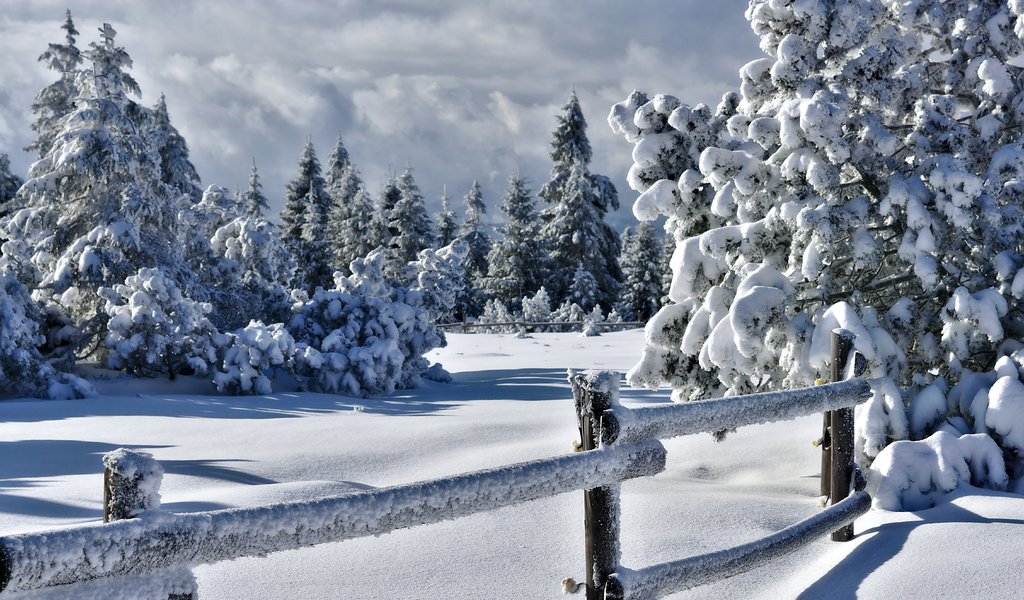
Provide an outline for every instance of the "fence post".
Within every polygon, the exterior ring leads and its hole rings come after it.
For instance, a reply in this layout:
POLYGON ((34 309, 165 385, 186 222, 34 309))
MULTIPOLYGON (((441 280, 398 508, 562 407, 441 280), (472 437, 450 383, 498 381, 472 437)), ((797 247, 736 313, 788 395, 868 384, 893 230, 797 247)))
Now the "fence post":
MULTIPOLYGON (((159 490, 163 474, 162 466, 148 453, 122 448, 104 454, 102 461, 104 466, 103 519, 105 523, 139 517, 143 512, 159 509, 160 499, 159 490)), ((168 600, 197 600, 197 586, 195 578, 190 569, 184 568, 173 583, 172 591, 168 592, 168 600)))
MULTIPOLYGON (((853 467, 854 441, 854 408, 843 408, 831 412, 829 419, 831 433, 828 453, 831 459, 830 496, 833 505, 849 496, 853 467)), ((831 331, 831 349, 832 353, 831 378, 833 382, 841 381, 853 346, 854 336, 851 332, 841 329, 831 331)), ((854 533, 853 522, 832 533, 832 541, 848 541, 853 538, 854 533)))
MULTIPOLYGON (((586 600, 604 600, 606 585, 610 576, 617 570, 620 553, 619 539, 620 519, 619 503, 620 485, 608 485, 584 491, 586 586, 586 600)), ((605 371, 570 375, 579 423, 582 452, 599 448, 601 437, 601 421, 603 414, 614 406, 613 394, 618 385, 618 373, 605 371)))

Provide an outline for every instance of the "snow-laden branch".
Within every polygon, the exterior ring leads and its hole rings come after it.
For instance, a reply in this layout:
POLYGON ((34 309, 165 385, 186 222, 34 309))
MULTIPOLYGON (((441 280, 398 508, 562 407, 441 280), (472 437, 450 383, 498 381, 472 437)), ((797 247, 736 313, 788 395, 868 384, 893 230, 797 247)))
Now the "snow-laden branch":
POLYGON ((203 564, 372 535, 379 535, 403 528, 443 521, 580 489, 587 489, 662 472, 667 454, 659 442, 649 442, 549 458, 449 477, 318 500, 283 503, 269 506, 178 515, 158 512, 113 523, 0 538, 0 591, 19 591, 73 583, 104 577, 131 575, 172 566, 203 564))

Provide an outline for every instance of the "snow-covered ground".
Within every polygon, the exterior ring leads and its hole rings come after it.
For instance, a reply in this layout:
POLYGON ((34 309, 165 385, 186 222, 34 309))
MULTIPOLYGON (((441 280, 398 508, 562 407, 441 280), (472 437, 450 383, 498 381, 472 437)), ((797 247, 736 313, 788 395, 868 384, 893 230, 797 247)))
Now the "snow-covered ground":
MULTIPOLYGON (((537 334, 521 340, 509 335, 449 334, 449 347, 431 354, 453 373, 456 381, 370 400, 285 391, 262 397, 209 396, 209 383, 185 379, 173 382, 117 379, 99 382, 102 397, 75 401, 0 400, 0 535, 95 521, 101 517, 101 454, 124 445, 152 452, 166 470, 162 491, 164 509, 181 512, 263 504, 415 481, 568 452, 577 432, 565 371, 569 368, 627 369, 636 359, 643 333, 631 330, 587 339, 573 334, 537 334)), ((572 493, 454 521, 367 538, 196 568, 202 598, 256 598, 557 598, 563 577, 582 579, 582 493, 572 493)), ((760 570, 675 596, 679 598, 818 598, 999 597, 1024 588, 1024 575, 1016 563, 1024 551, 1024 497, 971 489, 930 510, 913 513, 872 512, 857 522, 857 539, 844 545, 821 540, 760 570)), ((666 441, 670 460, 664 474, 623 484, 623 564, 640 566, 734 545, 763 536, 816 512, 819 455, 809 443, 819 434, 820 416, 743 429, 716 444, 705 434, 666 441)), ((625 404, 661 403, 667 395, 623 388, 625 404)))

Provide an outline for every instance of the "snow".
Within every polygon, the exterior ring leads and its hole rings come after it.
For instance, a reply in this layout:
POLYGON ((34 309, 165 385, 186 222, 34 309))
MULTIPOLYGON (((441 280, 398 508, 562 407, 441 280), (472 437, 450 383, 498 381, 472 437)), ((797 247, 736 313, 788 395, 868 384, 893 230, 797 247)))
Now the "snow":
MULTIPOLYGON (((306 501, 564 454, 579 436, 565 368, 626 369, 634 363, 644 335, 636 330, 583 339, 576 334, 538 333, 526 336, 448 333, 449 347, 430 353, 453 373, 454 381, 372 399, 297 392, 282 379, 274 379, 276 394, 241 397, 208 395, 209 381, 184 377, 174 380, 92 379, 101 397, 71 401, 0 400, 0 525, 0 537, 98 521, 100 517, 102 478, 100 455, 122 446, 150 451, 165 467, 161 509, 181 513, 306 501)), ((571 493, 429 526, 195 568, 200 597, 229 600, 255 597, 324 600, 347 597, 381 600, 436 598, 560 598, 563 578, 583 579, 582 493, 571 493)), ((917 512, 872 511, 857 521, 855 540, 840 545, 823 538, 760 569, 674 595, 670 599, 857 597, 868 600, 888 600, 894 597, 992 597, 1024 587, 1024 574, 1016 567, 1024 548, 1018 525, 1024 521, 1024 499, 1005 493, 963 486, 930 509, 917 512)), ((701 434, 667 440, 666 472, 622 484, 623 565, 636 569, 749 543, 817 514, 819 453, 809 444, 821 434, 821 417, 816 415, 785 422, 741 428, 720 444, 701 434)), ((621 402, 631 409, 664 403, 668 394, 622 387, 621 402)), ((116 580, 115 590, 144 589, 140 580, 116 580)), ((120 598, 124 596, 76 590, 76 598, 120 598)))

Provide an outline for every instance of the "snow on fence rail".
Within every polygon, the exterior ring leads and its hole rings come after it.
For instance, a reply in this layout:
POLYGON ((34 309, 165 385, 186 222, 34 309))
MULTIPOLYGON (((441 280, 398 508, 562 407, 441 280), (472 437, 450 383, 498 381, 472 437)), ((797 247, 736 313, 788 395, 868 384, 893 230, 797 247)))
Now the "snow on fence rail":
MULTIPOLYGON (((852 522, 871 508, 871 498, 864 489, 864 478, 852 461, 853 433, 852 407, 869 399, 871 386, 860 378, 839 382, 851 350, 853 337, 847 331, 835 330, 832 339, 832 383, 803 389, 734 397, 681 404, 629 409, 618 404, 618 373, 597 370, 580 374, 570 373, 584 450, 613 448, 625 444, 703 432, 713 432, 745 425, 786 420, 822 412, 826 415, 823 439, 822 488, 833 504, 820 513, 769 536, 740 546, 638 569, 621 566, 619 539, 620 507, 618 485, 609 485, 584 491, 586 583, 577 585, 571 578, 565 581, 567 591, 585 587, 587 600, 644 600, 696 587, 741 573, 799 548, 830 532, 837 542, 852 538, 852 522), (849 496, 851 483, 856 490, 849 496)), ((857 376, 862 365, 855 354, 852 369, 857 376)))
POLYGON ((0 591, 21 591, 75 583, 105 577, 134 575, 168 567, 208 563, 384 533, 421 524, 433 523, 572 491, 616 483, 629 478, 653 475, 665 469, 665 448, 656 441, 532 461, 450 477, 312 501, 298 501, 262 507, 183 514, 149 511, 136 518, 47 532, 0 537, 0 591))
POLYGON ((610 327, 643 328, 646 322, 628 322, 624 321, 612 322, 569 321, 549 322, 509 321, 511 322, 495 322, 491 323, 471 322, 443 323, 435 325, 441 329, 463 329, 464 333, 469 329, 474 328, 519 327, 529 329, 556 327, 565 327, 574 326, 581 327, 586 324, 592 325, 596 327, 610 327))

